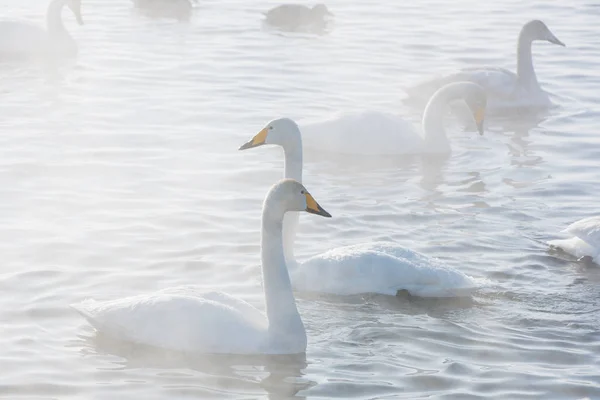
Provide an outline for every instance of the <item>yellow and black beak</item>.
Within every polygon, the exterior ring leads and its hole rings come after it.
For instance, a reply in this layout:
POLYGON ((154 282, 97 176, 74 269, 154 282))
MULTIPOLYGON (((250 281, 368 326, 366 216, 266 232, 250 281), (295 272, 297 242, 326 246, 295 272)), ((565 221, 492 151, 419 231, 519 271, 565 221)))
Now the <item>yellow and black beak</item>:
POLYGON ((309 192, 305 192, 306 202, 307 205, 306 212, 326 217, 331 217, 331 214, 330 214, 320 206, 312 196, 309 192))
POLYGON ((244 150, 260 146, 265 144, 269 129, 270 128, 266 127, 263 129, 249 141, 241 146, 240 146, 238 150, 244 150))
POLYGON ((483 107, 478 107, 480 108, 476 109, 473 115, 475 120, 478 131, 480 135, 483 135, 484 131, 484 127, 483 127, 485 115, 485 108, 483 107))

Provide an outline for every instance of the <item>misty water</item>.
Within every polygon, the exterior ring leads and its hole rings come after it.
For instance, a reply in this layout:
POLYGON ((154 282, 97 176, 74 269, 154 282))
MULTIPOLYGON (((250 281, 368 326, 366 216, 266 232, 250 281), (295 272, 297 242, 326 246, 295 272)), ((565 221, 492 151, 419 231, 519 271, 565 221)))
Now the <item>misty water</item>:
MULTIPOLYGON (((36 63, 0 64, 0 397, 14 399, 168 399, 253 398, 559 399, 600 398, 600 266, 549 249, 546 243, 570 223, 597 213, 600 188, 600 59, 598 35, 599 6, 594 1, 479 1, 365 2, 328 1, 335 22, 325 34, 284 33, 263 27, 261 13, 278 2, 199 1, 189 22, 148 18, 136 12, 128 0, 83 0, 84 26, 77 26, 70 12, 63 13, 67 27, 79 45, 79 57, 56 68, 36 63), (541 115, 513 118, 488 118, 483 137, 453 120, 448 130, 453 150, 448 159, 336 157, 322 152, 305 152, 304 183, 333 219, 302 215, 295 251, 300 260, 337 246, 388 239, 439 259, 470 275, 492 283, 467 299, 439 300, 370 295, 344 297, 296 293, 299 310, 307 330, 308 346, 305 357, 217 357, 168 353, 102 338, 68 305, 86 299, 109 300, 185 284, 226 291, 263 308, 259 252, 261 203, 269 187, 282 177, 283 155, 280 148, 267 146, 243 153, 236 150, 273 118, 288 116, 302 124, 344 112, 378 110, 399 113, 419 125, 420 110, 403 105, 403 88, 433 75, 476 64, 515 68, 516 39, 523 22, 541 18, 568 47, 535 42, 533 53, 538 79, 558 106, 541 115)), ((1 17, 44 23, 46 0, 1 0, 1 17)))

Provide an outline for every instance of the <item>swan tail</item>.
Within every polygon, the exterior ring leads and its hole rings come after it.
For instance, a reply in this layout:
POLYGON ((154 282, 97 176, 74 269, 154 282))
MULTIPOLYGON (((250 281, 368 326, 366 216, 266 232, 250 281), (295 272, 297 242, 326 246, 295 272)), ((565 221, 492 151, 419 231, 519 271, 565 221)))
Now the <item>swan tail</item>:
POLYGON ((575 237, 567 239, 560 239, 552 240, 547 242, 550 246, 555 248, 559 248, 565 252, 577 258, 588 256, 593 258, 598 255, 598 251, 592 246, 588 243, 578 237, 575 237))
POLYGON ((95 300, 87 299, 82 302, 74 304, 70 304, 69 306, 87 320, 95 329, 99 330, 101 324, 97 320, 95 316, 98 304, 95 300))

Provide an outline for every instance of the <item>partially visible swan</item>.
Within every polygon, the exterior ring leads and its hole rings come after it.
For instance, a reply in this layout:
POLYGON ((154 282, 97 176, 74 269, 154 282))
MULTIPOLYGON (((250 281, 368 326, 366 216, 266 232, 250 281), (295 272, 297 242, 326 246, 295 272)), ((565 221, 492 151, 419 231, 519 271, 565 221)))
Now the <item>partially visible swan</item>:
POLYGON ((566 252, 578 258, 586 257, 591 257, 594 262, 600 264, 600 217, 596 216, 583 219, 573 223, 561 232, 574 236, 568 239, 551 240, 547 243, 554 247, 560 248, 566 252))
POLYGON ((264 14, 266 23, 270 25, 288 30, 297 30, 306 27, 323 27, 326 23, 326 17, 333 15, 324 4, 316 4, 311 8, 303 5, 295 4, 285 4, 273 8, 264 14))
POLYGON ((261 254, 264 293, 266 306, 266 315, 246 302, 220 292, 203 293, 192 286, 173 288, 154 293, 105 302, 88 301, 72 306, 98 331, 116 339, 176 351, 221 354, 293 354, 305 352, 307 341, 305 329, 297 309, 284 256, 282 241, 282 220, 287 211, 303 211, 327 217, 331 217, 314 199, 303 185, 293 180, 287 179, 279 182, 270 189, 263 204, 262 219, 261 254))
POLYGON ((541 20, 532 20, 523 26, 519 35, 517 49, 517 74, 503 68, 491 67, 476 67, 464 69, 456 73, 435 78, 406 89, 411 99, 423 102, 436 90, 449 82, 464 81, 469 81, 477 83, 485 89, 488 96, 490 112, 500 112, 509 110, 533 108, 542 109, 552 105, 548 95, 540 86, 534 70, 532 58, 532 42, 536 40, 542 40, 562 46, 566 46, 549 29, 541 20))
POLYGON ((84 25, 81 13, 81 0, 52 0, 48 6, 46 30, 38 26, 22 22, 0 21, 0 59, 31 58, 52 56, 65 57, 71 57, 76 55, 78 51, 77 45, 63 25, 61 13, 65 5, 73 12, 79 24, 84 25))
MULTIPOLYGON (((437 261, 417 252, 391 243, 375 242, 337 248, 312 257, 302 263, 296 262, 293 249, 299 214, 290 212, 284 219, 284 251, 294 288, 300 291, 319 292, 343 295, 373 293, 396 295, 398 291, 406 290, 412 295, 424 297, 456 297, 468 295, 480 286, 476 280, 437 261)), ((252 139, 240 147, 240 151, 268 144, 282 145, 285 157, 285 177, 302 181, 302 137, 297 125, 292 119, 282 118, 270 122, 252 139)))
POLYGON ((450 144, 445 131, 443 123, 450 104, 456 101, 464 101, 468 106, 476 122, 479 133, 483 135, 483 124, 486 107, 486 96, 484 91, 479 85, 469 82, 458 82, 445 85, 436 91, 431 97, 424 111, 422 121, 422 133, 417 131, 411 124, 398 116, 382 112, 368 111, 356 114, 346 114, 320 122, 301 125, 305 147, 336 153, 374 156, 427 153, 450 153, 450 144))
POLYGON ((190 19, 193 9, 192 2, 189 0, 133 0, 134 6, 147 16, 155 18, 172 18, 185 21, 190 19))

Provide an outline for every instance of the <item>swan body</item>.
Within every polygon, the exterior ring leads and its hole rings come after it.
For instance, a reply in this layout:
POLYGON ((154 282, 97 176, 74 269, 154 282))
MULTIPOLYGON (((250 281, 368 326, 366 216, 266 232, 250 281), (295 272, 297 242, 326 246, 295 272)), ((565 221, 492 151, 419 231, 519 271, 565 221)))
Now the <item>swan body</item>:
POLYGON ((412 295, 422 297, 459 297, 471 294, 478 285, 477 281, 461 272, 451 269, 440 262, 412 250, 386 242, 373 242, 336 248, 308 259, 295 269, 290 269, 295 289, 300 291, 329 293, 340 295, 349 295, 363 293, 376 293, 395 296, 399 290, 406 290, 412 295))
MULTIPOLYGON (((298 221, 298 213, 289 213, 284 220, 284 246, 285 258, 290 270, 291 280, 296 290, 344 295, 371 293, 394 295, 399 291, 405 290, 413 295, 425 297, 448 297, 468 295, 480 286, 476 280, 458 271, 452 270, 436 260, 409 249, 389 243, 375 242, 337 248, 312 257, 300 264, 295 260, 293 248, 298 221)), ((272 121, 253 138, 239 148, 243 150, 267 144, 276 144, 283 147, 285 158, 285 177, 302 181, 302 138, 298 125, 290 119, 283 118, 272 121)))
POLYGON ((573 223, 561 232, 567 233, 573 237, 566 239, 560 239, 549 241, 548 244, 554 247, 560 248, 566 252, 578 258, 585 257, 591 257, 595 263, 600 263, 600 217, 589 217, 573 223))
POLYGON ((28 23, 8 21, 0 21, 0 59, 17 59, 56 56, 61 57, 68 57, 75 56, 78 51, 76 43, 65 28, 63 24, 61 15, 62 9, 65 5, 73 12, 79 24, 83 24, 81 13, 81 0, 52 0, 48 6, 47 15, 47 25, 46 29, 28 23))
POLYGON ((134 6, 147 16, 155 18, 172 18, 184 21, 189 20, 193 10, 193 6, 191 0, 133 0, 134 6))
POLYGON ((296 30, 303 27, 318 26, 323 27, 326 22, 325 17, 333 15, 324 4, 318 4, 312 7, 296 4, 285 4, 273 8, 265 13, 264 12, 266 23, 273 26, 290 30, 296 30))
POLYGON ((248 303, 221 292, 204 293, 193 286, 184 286, 107 302, 88 300, 72 306, 98 331, 116 339, 176 351, 218 354, 293 354, 306 352, 306 333, 295 303, 282 246, 282 223, 285 212, 302 210, 319 215, 330 217, 299 182, 291 180, 283 180, 271 188, 263 205, 262 224, 261 253, 266 309, 266 315, 248 303))
POLYGON ((450 153, 450 144, 443 125, 443 119, 451 103, 462 100, 467 103, 477 124, 479 132, 483 134, 483 122, 486 106, 486 98, 484 90, 474 83, 466 82, 458 82, 445 85, 437 90, 431 97, 424 111, 422 121, 423 131, 419 132, 408 122, 398 116, 392 114, 373 111, 367 111, 355 114, 346 114, 324 121, 302 125, 303 144, 309 148, 344 154, 373 156, 430 153, 450 153))
POLYGON ((517 74, 506 69, 493 67, 467 68, 452 74, 431 79, 406 90, 411 100, 424 101, 429 95, 442 86, 450 82, 467 81, 479 84, 487 93, 489 102, 488 107, 491 112, 499 112, 518 109, 540 109, 547 108, 552 104, 548 94, 539 85, 533 65, 531 48, 533 41, 542 40, 562 46, 566 46, 549 29, 542 21, 533 20, 523 26, 519 35, 517 51, 517 74))
POLYGON ((195 293, 198 289, 181 287, 165 290, 149 295, 140 295, 107 302, 85 301, 74 307, 99 332, 121 340, 177 351, 196 351, 206 353, 230 353, 234 354, 261 353, 269 344, 264 340, 268 327, 265 316, 249 304, 223 293, 216 292, 208 293, 195 293), (242 331, 244 335, 242 340, 237 336, 242 331), (168 329, 164 327, 172 327, 174 331, 168 329))

